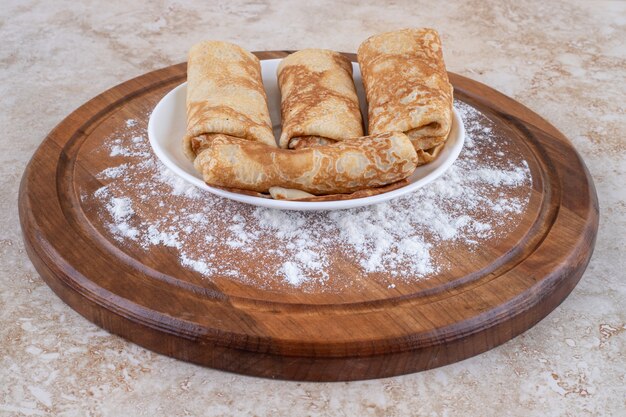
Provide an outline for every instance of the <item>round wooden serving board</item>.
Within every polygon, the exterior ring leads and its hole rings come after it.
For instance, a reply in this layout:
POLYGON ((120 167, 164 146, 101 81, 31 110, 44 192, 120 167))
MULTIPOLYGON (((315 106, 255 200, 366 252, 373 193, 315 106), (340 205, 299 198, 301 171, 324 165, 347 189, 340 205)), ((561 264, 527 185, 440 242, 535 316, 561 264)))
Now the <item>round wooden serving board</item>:
MULTIPOLYGON (((394 286, 380 285, 379 280, 362 280, 354 291, 310 292, 291 287, 248 285, 221 277, 210 279, 181 266, 176 254, 166 248, 150 250, 121 246, 104 229, 80 193, 102 186, 96 175, 111 163, 91 156, 107 135, 131 117, 145 123, 152 108, 164 94, 186 79, 184 63, 145 74, 102 93, 68 116, 45 139, 29 163, 22 180, 19 199, 20 219, 27 251, 38 272, 59 297, 90 321, 135 343, 162 354, 224 370, 265 377, 317 381, 336 381, 385 377, 437 367, 479 354, 507 341, 533 326, 562 302, 578 282, 592 255, 598 224, 598 205, 594 186, 584 163, 567 139, 545 120, 515 101, 479 83, 451 73, 456 98, 475 107, 490 118, 527 162, 532 178, 530 196, 521 222, 503 238, 488 241, 477 253, 459 249, 447 255, 453 267, 431 278, 394 286)), ((350 282, 353 269, 347 264, 330 278, 350 282)), ((287 52, 257 52, 260 59, 285 57, 287 52)))

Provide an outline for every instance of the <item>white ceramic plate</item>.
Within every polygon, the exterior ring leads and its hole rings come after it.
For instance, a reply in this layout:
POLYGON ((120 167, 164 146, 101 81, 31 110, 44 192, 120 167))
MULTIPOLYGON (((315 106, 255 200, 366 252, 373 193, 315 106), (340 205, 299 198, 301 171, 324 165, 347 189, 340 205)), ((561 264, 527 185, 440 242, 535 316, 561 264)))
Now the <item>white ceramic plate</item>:
MULTIPOLYGON (((207 185, 195 169, 192 162, 187 159, 183 153, 181 141, 185 133, 186 123, 186 90, 187 84, 183 83, 175 88, 162 98, 151 114, 148 125, 148 137, 153 150, 162 163, 189 183, 219 196, 254 205, 272 208, 294 210, 327 210, 344 209, 380 203, 417 190, 439 177, 449 168, 459 155, 464 143, 465 133, 462 121, 458 113, 454 110, 452 128, 447 143, 435 161, 417 168, 409 178, 410 183, 404 187, 380 194, 368 197, 346 200, 315 202, 303 202, 280 200, 251 196, 227 191, 207 185)), ((275 136, 278 137, 280 133, 280 95, 275 72, 281 59, 261 60, 263 80, 268 99, 269 108, 275 136)), ((366 118, 367 108, 361 78, 360 70, 357 64, 353 63, 354 77, 362 113, 366 118)))

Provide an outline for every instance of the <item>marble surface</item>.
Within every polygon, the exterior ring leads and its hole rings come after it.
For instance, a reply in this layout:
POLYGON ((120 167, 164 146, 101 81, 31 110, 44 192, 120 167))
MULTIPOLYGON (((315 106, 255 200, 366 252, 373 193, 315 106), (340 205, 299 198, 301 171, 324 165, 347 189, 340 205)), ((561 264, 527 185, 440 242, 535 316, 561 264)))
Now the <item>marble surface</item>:
POLYGON ((241 415, 480 416, 485 415, 549 416, 626 415, 626 187, 626 118, 624 100, 626 93, 626 1, 533 2, 505 1, 428 2, 424 1, 355 2, 323 1, 312 2, 232 1, 227 2, 171 1, 68 1, 4 0, 0 11, 0 124, 4 129, 0 142, 0 416, 241 415), (584 278, 565 302, 538 325, 516 339, 477 357, 427 372, 386 379, 346 383, 296 383, 241 376, 191 365, 146 351, 92 325, 59 300, 41 280, 25 254, 19 228, 17 202, 19 180, 30 157, 47 132, 72 110, 103 90, 142 73, 185 60, 186 50, 195 42, 209 37, 232 41, 252 50, 322 47, 353 52, 368 35, 405 26, 432 26, 442 33, 447 68, 496 88, 538 112, 568 136, 583 156, 595 180, 601 207, 600 229, 595 252, 584 278))

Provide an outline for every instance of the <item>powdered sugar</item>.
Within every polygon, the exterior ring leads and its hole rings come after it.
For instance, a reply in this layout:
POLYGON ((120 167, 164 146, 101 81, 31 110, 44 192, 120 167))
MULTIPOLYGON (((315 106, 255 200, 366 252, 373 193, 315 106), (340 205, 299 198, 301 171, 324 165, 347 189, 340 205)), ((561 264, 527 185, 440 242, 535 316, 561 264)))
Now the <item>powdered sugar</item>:
POLYGON ((164 183, 168 185, 172 188, 171 193, 176 196, 182 196, 193 199, 202 197, 203 193, 196 187, 185 181, 170 170, 159 164, 158 174, 156 180, 164 183))
POLYGON ((289 261, 285 261, 281 267, 280 272, 285 278, 288 283, 294 286, 298 286, 308 279, 302 272, 299 266, 295 262, 289 261))
POLYGON ((407 281, 423 279, 445 272, 450 266, 445 255, 456 247, 477 248, 481 242, 502 237, 517 226, 529 201, 531 180, 528 164, 517 154, 501 152, 502 146, 509 139, 493 133, 493 123, 471 106, 457 101, 456 107, 464 120, 467 136, 464 150, 458 160, 440 179, 410 195, 380 205, 330 212, 292 212, 255 207, 219 198, 191 186, 160 164, 151 151, 140 122, 126 122, 126 128, 106 143, 103 149, 111 159, 112 166, 97 175, 106 185, 85 194, 87 199, 94 199, 104 209, 93 214, 121 245, 138 245, 148 251, 153 247, 166 247, 175 252, 181 267, 194 271, 211 280, 226 278, 261 287, 295 286, 307 291, 340 291, 358 284, 358 280, 377 279, 389 289, 407 281), (350 265, 350 278, 346 277, 346 265, 350 265))
POLYGON ((127 221, 134 213, 131 205, 131 201, 128 197, 121 198, 117 198, 113 197, 107 205, 109 212, 116 222, 127 221))
MULTIPOLYGON (((140 232, 135 228, 130 226, 128 222, 134 214, 134 210, 132 208, 131 200, 127 197, 120 198, 112 197, 106 207, 114 222, 108 226, 112 232, 123 237, 135 240, 140 232)), ((97 192, 99 195, 106 194, 106 189, 101 189, 97 192)))
POLYGON ((115 167, 111 167, 104 170, 97 176, 100 178, 110 178, 108 179, 121 177, 125 173, 127 168, 128 168, 128 164, 126 163, 115 167))
POLYGON ((145 156, 149 155, 145 152, 133 152, 133 151, 118 145, 113 145, 111 149, 109 156, 113 157, 117 156, 134 157, 139 157, 145 156))
POLYGON ((408 217, 406 210, 396 210, 391 207, 391 202, 360 209, 330 212, 328 217, 332 224, 339 232, 339 239, 349 244, 360 255, 358 260, 359 264, 365 272, 383 272, 387 271, 392 274, 404 272, 421 276, 434 272, 435 268, 429 255, 431 244, 424 242, 423 237, 417 234, 413 224, 408 217))

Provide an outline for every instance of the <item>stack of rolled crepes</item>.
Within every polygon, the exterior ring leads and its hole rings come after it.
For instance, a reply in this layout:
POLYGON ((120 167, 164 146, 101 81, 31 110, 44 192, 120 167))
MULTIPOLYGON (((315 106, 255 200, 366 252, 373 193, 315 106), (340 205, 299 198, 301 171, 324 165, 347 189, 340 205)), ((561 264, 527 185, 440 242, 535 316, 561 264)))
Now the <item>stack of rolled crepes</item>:
MULTIPOLYGON (((280 64, 277 72, 281 96, 282 132, 277 145, 273 135, 259 61, 254 55, 233 44, 208 40, 194 46, 189 53, 187 96, 187 133, 183 141, 186 154, 209 185, 246 193, 270 194, 273 198, 317 200, 361 197, 386 191, 405 184, 406 179, 423 159, 418 152, 427 152, 444 140, 443 129, 436 130, 443 138, 432 145, 421 139, 432 133, 434 125, 405 128, 405 124, 385 128, 382 122, 372 123, 372 110, 370 106, 370 136, 363 136, 363 124, 353 79, 351 62, 337 52, 317 49, 302 50, 287 57, 280 64)), ((386 108, 376 88, 376 76, 388 77, 381 72, 375 61, 368 57, 367 65, 374 65, 369 70, 366 85, 368 100, 378 104, 383 111, 397 111, 390 107, 386 108)), ((421 83, 413 97, 425 98, 423 89, 421 83)), ((412 110, 407 108, 400 114, 415 118, 412 110)), ((417 85, 411 77, 409 88, 417 85)), ((449 130, 449 120, 444 128, 449 130)))

